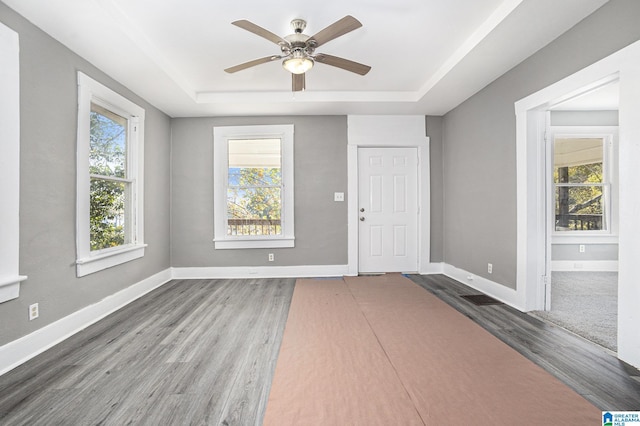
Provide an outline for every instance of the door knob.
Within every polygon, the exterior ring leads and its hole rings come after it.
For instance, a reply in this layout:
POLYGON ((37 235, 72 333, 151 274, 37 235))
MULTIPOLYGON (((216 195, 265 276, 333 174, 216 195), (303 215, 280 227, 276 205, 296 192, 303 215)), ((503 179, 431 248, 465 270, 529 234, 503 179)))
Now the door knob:
POLYGON ((361 221, 365 221, 365 218, 364 217, 360 217, 359 220, 361 221))
POLYGON ((360 208, 360 212, 364 212, 366 210, 364 208, 360 208))

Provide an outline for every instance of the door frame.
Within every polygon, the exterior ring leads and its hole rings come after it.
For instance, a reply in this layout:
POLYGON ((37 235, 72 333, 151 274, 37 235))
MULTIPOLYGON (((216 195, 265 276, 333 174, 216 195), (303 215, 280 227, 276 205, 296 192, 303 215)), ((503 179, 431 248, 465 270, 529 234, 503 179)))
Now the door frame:
MULTIPOLYGON (((636 42, 567 77, 520 100, 515 102, 516 122, 517 205, 517 299, 513 305, 522 311, 543 310, 545 306, 545 275, 547 247, 547 213, 545 207, 545 186, 547 182, 544 164, 544 133, 546 129, 547 111, 554 105, 620 79, 621 88, 619 146, 630 147, 640 134, 640 126, 636 117, 632 113, 638 103, 637 96, 640 86, 636 71, 640 66, 640 42, 636 42)), ((625 260, 629 253, 640 251, 638 245, 627 241, 621 234, 619 244, 619 297, 625 298, 628 289, 624 282, 625 260)), ((625 221, 631 229, 634 222, 626 220, 633 208, 629 205, 619 209, 619 221, 621 229, 625 221)), ((619 183, 620 199, 627 186, 632 187, 632 183, 626 184, 621 177, 619 183)), ((619 304, 618 310, 619 318, 625 314, 625 306, 619 304)), ((620 154, 620 168, 624 167, 622 148, 620 154)), ((619 347, 622 342, 620 331, 624 328, 619 324, 619 347)), ((640 359, 640 349, 632 355, 640 359)), ((628 294, 628 300, 635 300, 632 294, 628 294)), ((628 154, 635 154, 632 148, 628 154)))
POLYGON ((516 282, 517 292, 516 308, 524 311, 545 310, 549 277, 551 244, 550 237, 549 188, 548 169, 550 161, 547 137, 551 137, 549 133, 549 111, 555 105, 608 84, 621 78, 617 67, 603 66, 608 61, 603 60, 515 103, 516 117, 517 209, 517 252, 518 266, 516 282))
POLYGON ((425 274, 430 272, 430 178, 429 139, 426 135, 426 116, 348 116, 348 141, 347 152, 348 174, 348 275, 357 277, 359 270, 359 243, 358 202, 359 198, 358 167, 358 149, 362 147, 391 148, 417 148, 418 166, 418 273, 425 274))

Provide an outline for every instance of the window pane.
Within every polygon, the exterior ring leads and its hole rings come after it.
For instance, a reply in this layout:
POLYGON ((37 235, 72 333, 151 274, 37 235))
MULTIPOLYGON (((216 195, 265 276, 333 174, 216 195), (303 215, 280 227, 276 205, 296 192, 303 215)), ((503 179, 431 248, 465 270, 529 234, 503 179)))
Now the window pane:
POLYGON ((247 139, 245 140, 230 140, 228 145, 229 159, 227 198, 227 235, 241 236, 254 235, 281 235, 282 176, 281 163, 281 139, 247 139))
POLYGON ((127 128, 127 119, 92 103, 90 117, 90 174, 126 178, 127 128))
POLYGON ((603 157, 604 141, 600 138, 557 138, 554 142, 554 183, 603 183, 603 157))
POLYGON ((603 189, 602 185, 594 185, 592 186, 557 186, 555 195, 556 231, 604 230, 603 189))
POLYGON ((126 210, 130 189, 130 183, 97 178, 92 178, 90 185, 90 247, 92 251, 118 246, 130 243, 126 227, 126 210))

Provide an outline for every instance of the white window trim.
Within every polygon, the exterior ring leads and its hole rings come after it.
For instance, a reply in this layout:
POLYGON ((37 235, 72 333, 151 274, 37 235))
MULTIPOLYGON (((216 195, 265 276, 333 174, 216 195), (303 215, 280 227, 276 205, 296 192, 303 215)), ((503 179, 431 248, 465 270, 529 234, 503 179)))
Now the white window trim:
POLYGON ((272 248, 294 247, 295 242, 294 229, 294 163, 293 159, 294 125, 262 125, 260 126, 226 126, 214 127, 214 241, 215 249, 272 248), (284 190, 281 215, 282 236, 227 236, 227 204, 228 166, 228 139, 249 139, 251 138, 277 138, 282 140, 281 152, 282 164, 282 177, 284 190))
MULTIPOLYGON (((618 126, 550 126, 551 135, 550 142, 552 143, 557 138, 600 138, 604 140, 604 172, 605 180, 603 188, 606 188, 605 195, 606 229, 598 231, 556 231, 554 226, 552 230, 552 244, 584 244, 586 239, 591 244, 613 244, 618 242, 618 222, 617 217, 618 207, 617 156, 618 134, 618 126)), ((553 194, 555 185, 551 183, 551 194, 553 194)))
POLYGON ((146 246, 144 242, 143 209, 143 179, 144 125, 145 113, 144 109, 82 73, 78 71, 78 123, 77 146, 77 216, 76 243, 77 249, 76 272, 78 277, 83 276, 142 257, 146 246), (89 175, 89 159, 90 111, 92 102, 103 106, 135 123, 135 126, 129 126, 128 171, 133 180, 132 185, 131 221, 133 226, 130 244, 114 248, 90 252, 89 201, 90 182, 89 175))
POLYGON ((19 297, 20 282, 26 280, 26 276, 19 275, 19 204, 20 182, 20 122, 19 69, 19 37, 17 33, 0 22, 0 61, 2 65, 0 69, 0 198, 3 204, 0 213, 0 303, 19 297))

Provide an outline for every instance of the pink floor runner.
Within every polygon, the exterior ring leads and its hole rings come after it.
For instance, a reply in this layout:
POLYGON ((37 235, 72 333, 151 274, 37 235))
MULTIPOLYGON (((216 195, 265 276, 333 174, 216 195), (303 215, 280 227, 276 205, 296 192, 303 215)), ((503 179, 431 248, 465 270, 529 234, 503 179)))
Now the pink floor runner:
POLYGON ((265 425, 544 425, 550 424, 579 425, 601 424, 600 411, 571 389, 451 307, 400 274, 389 274, 375 277, 349 277, 332 280, 297 280, 264 420, 265 425))

